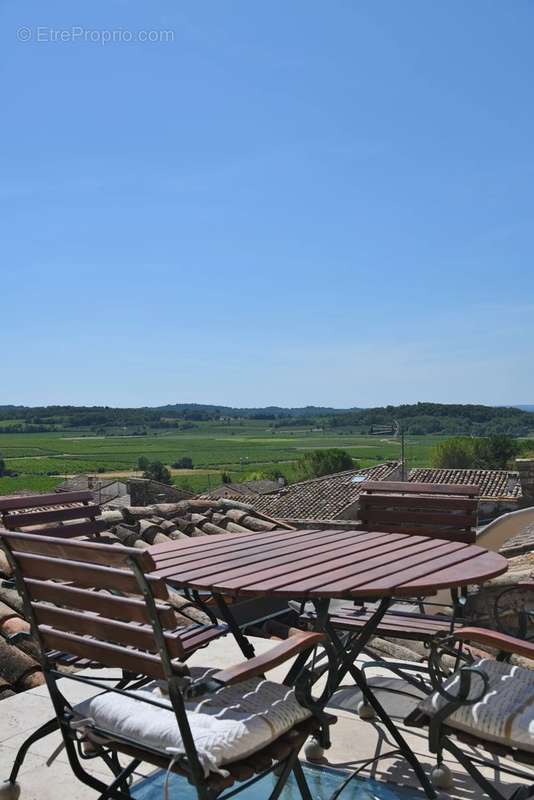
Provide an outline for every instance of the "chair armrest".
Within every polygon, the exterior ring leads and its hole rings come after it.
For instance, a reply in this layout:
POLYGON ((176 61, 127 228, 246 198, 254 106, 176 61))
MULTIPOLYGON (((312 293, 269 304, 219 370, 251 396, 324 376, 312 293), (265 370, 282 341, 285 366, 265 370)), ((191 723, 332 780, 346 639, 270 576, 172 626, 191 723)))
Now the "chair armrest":
POLYGON ((534 643, 527 641, 496 631, 488 629, 472 627, 464 627, 455 631, 454 638, 464 641, 475 642, 492 647, 498 650, 532 659, 534 659, 534 643))
POLYGON ((292 628, 287 630, 288 638, 273 647, 267 652, 232 667, 213 673, 208 677, 190 685, 184 692, 188 699, 197 698, 207 693, 216 691, 224 687, 244 681, 253 677, 262 676, 266 671, 275 667, 303 651, 311 649, 316 645, 326 640, 326 636, 321 633, 303 631, 299 629, 292 628))
POLYGON ((279 643, 263 654, 256 656, 249 660, 214 674, 210 678, 225 686, 234 684, 263 674, 267 671, 283 663, 292 657, 326 640, 325 634, 320 633, 303 631, 299 629, 291 628, 287 639, 279 643))

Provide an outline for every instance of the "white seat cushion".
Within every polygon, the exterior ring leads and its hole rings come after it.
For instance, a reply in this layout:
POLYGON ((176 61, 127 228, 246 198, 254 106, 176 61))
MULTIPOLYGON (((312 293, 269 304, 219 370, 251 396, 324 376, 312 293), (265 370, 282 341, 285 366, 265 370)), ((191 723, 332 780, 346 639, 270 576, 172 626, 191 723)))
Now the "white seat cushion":
MULTIPOLYGON (((247 757, 270 743, 302 721, 311 716, 311 712, 299 704, 292 689, 260 678, 255 678, 245 682, 224 688, 186 703, 187 715, 200 760, 206 775, 211 771, 220 772, 223 765, 247 757)), ((184 749, 175 714, 161 684, 154 682, 135 692, 139 700, 112 692, 104 692, 77 705, 73 710, 77 719, 91 720, 87 724, 88 732, 93 727, 106 734, 126 739, 137 744, 168 754, 167 747, 183 754, 184 749), (142 698, 150 698, 166 704, 169 710, 141 702, 142 698)), ((192 666, 190 675, 195 681, 216 670, 192 666)))
MULTIPOLYGON (((534 671, 489 659, 479 659, 472 666, 486 674, 488 681, 488 688, 481 700, 472 705, 463 705, 444 720, 444 724, 473 735, 481 739, 502 744, 506 746, 534 752, 534 671)), ((420 703, 419 708, 431 717, 449 702, 437 692, 420 703)), ((479 697, 483 686, 481 677, 472 673, 469 698, 479 697)), ((444 687, 452 696, 457 696, 459 689, 459 671, 445 682, 444 687)))

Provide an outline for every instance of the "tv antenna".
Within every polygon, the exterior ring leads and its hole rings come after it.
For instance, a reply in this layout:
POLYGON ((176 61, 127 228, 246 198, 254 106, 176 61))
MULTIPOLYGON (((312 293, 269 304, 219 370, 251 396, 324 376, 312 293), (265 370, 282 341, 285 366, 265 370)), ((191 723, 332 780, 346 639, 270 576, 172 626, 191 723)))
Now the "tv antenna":
POLYGON ((406 471, 405 450, 405 435, 404 430, 401 424, 398 420, 393 420, 391 424, 387 424, 371 425, 371 435, 392 436, 400 437, 401 451, 401 480, 404 481, 407 479, 406 471))

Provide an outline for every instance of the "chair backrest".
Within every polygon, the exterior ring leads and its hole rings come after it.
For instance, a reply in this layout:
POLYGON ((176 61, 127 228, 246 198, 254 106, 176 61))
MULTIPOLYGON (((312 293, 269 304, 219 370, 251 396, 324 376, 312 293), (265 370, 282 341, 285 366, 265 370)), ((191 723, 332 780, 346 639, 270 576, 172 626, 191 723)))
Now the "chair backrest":
POLYGON ((400 532, 423 535, 436 538, 473 543, 476 538, 476 531, 479 487, 473 485, 431 484, 387 481, 368 481, 362 484, 362 490, 359 499, 359 519, 365 529, 389 532, 400 532))
POLYGON ((108 527, 104 521, 98 518, 101 512, 100 506, 95 502, 92 491, 78 491, 26 496, 0 497, 0 519, 4 527, 10 530, 27 531, 36 534, 66 538, 82 536, 87 537, 96 536, 108 527))
POLYGON ((164 581, 149 574, 156 566, 148 551, 134 548, 16 533, 0 529, 0 541, 12 562, 19 589, 22 593, 26 609, 43 654, 55 650, 112 667, 157 678, 170 678, 174 673, 173 660, 181 661, 185 652, 176 627, 176 618, 168 600, 168 591, 164 581))

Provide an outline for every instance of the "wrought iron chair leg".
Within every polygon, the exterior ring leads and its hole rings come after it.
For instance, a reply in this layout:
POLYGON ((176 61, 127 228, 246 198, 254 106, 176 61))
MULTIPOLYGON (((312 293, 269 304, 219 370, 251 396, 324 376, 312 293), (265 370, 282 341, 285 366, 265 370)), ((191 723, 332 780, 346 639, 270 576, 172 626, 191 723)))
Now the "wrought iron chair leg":
POLYGON ((365 701, 373 708, 377 715, 397 744, 401 753, 411 766, 415 773, 425 793, 431 800, 435 800, 437 794, 418 760, 416 756, 381 704, 366 684, 358 681, 354 672, 351 669, 351 674, 361 691, 365 701))
POLYGON ((11 783, 15 783, 19 772, 28 751, 33 744, 46 736, 59 729, 59 723, 55 717, 42 725, 27 738, 20 747, 16 755, 15 759, 8 781, 11 783))
POLYGON ((135 759, 127 768, 123 768, 120 763, 116 753, 112 752, 108 753, 102 752, 101 757, 109 767, 116 779, 121 781, 117 785, 130 797, 130 787, 128 782, 128 778, 132 771, 139 765, 140 761, 135 759))
POLYGON ((293 772, 300 792, 302 800, 312 800, 312 796, 305 776, 300 761, 297 756, 293 770, 293 772))
POLYGON ((282 770, 278 776, 274 787, 268 800, 278 800, 279 797, 288 779, 290 774, 294 769, 295 765, 298 760, 299 749, 295 749, 288 757, 285 762, 281 762, 282 770))
MULTIPOLYGON (((56 716, 46 722, 31 734, 23 743, 17 752, 11 771, 8 782, 14 784, 30 747, 41 739, 60 729, 59 723, 56 716)), ((132 680, 132 676, 124 675, 117 683, 118 688, 125 686, 132 680)))
POLYGON ((457 760, 465 770, 474 780, 479 787, 493 800, 506 800, 506 796, 497 789, 495 785, 484 777, 465 753, 447 738, 443 743, 444 748, 453 754, 457 760))
POLYGON ((431 771, 431 782, 435 789, 445 791, 450 790, 453 786, 453 777, 450 768, 444 763, 443 754, 443 748, 440 742, 436 755, 436 764, 431 771))
POLYGON ((86 771, 80 763, 73 740, 69 736, 68 732, 64 733, 65 748, 69 763, 76 778, 86 785, 98 792, 106 800, 128 800, 130 796, 114 788, 112 784, 108 786, 102 781, 98 779, 86 771))
POLYGON ((121 768, 116 754, 112 754, 112 759, 119 767, 120 772, 116 775, 115 779, 109 786, 100 796, 97 800, 107 800, 108 797, 111 798, 117 795, 110 793, 117 789, 121 789, 121 797, 131 797, 127 780, 131 774, 141 762, 135 758, 125 768, 121 768), (126 794, 122 794, 123 790, 126 794))

